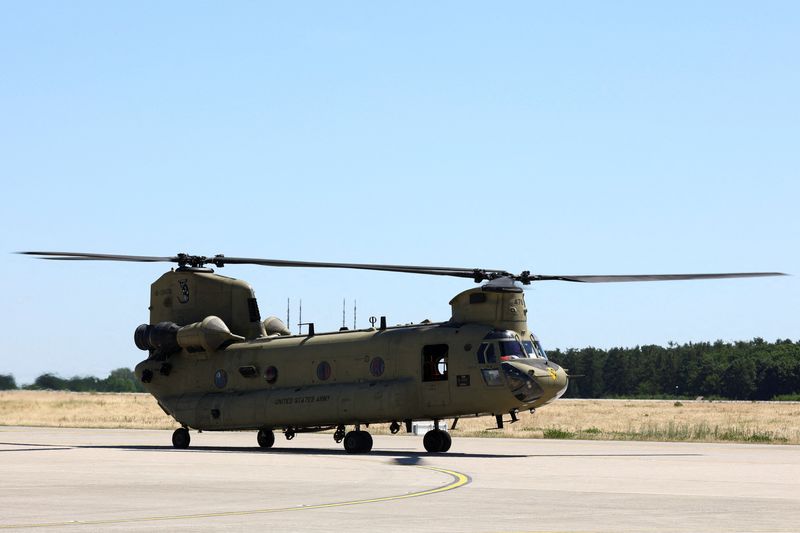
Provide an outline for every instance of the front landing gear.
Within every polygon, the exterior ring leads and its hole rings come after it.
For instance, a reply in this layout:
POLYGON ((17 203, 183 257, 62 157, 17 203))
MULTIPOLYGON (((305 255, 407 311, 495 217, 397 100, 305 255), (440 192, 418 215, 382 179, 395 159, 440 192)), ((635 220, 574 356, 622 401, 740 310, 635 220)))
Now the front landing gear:
POLYGON ((369 433, 365 431, 356 430, 347 433, 344 438, 344 448, 347 453, 367 453, 372 450, 373 440, 369 433))
POLYGON ((185 449, 189 447, 190 441, 190 435, 187 429, 182 427, 175 430, 172 436, 172 443, 175 448, 180 449, 185 449))
POLYGON ((260 429, 257 434, 257 441, 260 447, 265 449, 270 448, 274 445, 275 441, 275 437, 274 432, 270 429, 260 429))
POLYGON ((447 452, 450 448, 452 443, 452 439, 449 433, 443 430, 437 429, 433 429, 426 433, 423 439, 423 443, 426 450, 431 453, 442 453, 447 452))

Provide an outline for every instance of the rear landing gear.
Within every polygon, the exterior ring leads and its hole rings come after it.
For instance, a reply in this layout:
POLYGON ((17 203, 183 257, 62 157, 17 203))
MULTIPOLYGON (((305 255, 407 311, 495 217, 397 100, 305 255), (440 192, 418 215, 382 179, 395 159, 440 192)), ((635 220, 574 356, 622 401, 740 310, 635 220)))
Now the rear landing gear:
POLYGON ((180 449, 185 449, 189 447, 190 441, 190 434, 186 428, 181 427, 175 430, 172 436, 172 443, 175 448, 180 449))
POLYGON ((257 441, 260 447, 265 449, 270 448, 274 445, 275 441, 275 437, 274 432, 270 429, 260 429, 257 434, 257 441))
POLYGON ((447 452, 450 448, 452 443, 452 439, 449 433, 443 430, 438 429, 434 429, 427 432, 423 439, 423 443, 426 450, 431 453, 442 453, 447 452))
POLYGON ((365 431, 356 430, 347 433, 344 438, 344 448, 347 453, 367 453, 372 450, 373 440, 369 433, 365 431))

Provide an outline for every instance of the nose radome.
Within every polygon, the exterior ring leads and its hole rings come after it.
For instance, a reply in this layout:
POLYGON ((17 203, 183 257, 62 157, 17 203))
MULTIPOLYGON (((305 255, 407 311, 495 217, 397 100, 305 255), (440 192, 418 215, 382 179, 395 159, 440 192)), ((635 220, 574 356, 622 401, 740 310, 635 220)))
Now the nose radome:
POLYGON ((568 384, 568 378, 564 369, 557 365, 550 363, 545 366, 535 370, 534 377, 536 381, 543 389, 557 398, 561 396, 565 391, 568 384))

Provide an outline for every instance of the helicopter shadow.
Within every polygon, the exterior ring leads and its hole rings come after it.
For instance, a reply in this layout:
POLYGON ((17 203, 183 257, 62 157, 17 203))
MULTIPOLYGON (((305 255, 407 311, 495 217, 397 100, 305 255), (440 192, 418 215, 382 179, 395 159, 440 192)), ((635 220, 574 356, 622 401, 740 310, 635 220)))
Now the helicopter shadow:
POLYGON ((668 457, 699 457, 705 455, 701 453, 569 453, 517 454, 477 453, 456 452, 434 453, 407 450, 373 450, 366 454, 351 454, 342 449, 324 449, 304 447, 292 448, 273 448, 217 446, 195 446, 185 449, 177 449, 169 445, 74 445, 30 443, 0 443, 2 445, 24 446, 31 448, 0 450, 1 451, 15 451, 89 449, 101 449, 149 452, 192 453, 219 453, 269 455, 305 455, 351 457, 365 456, 370 457, 383 457, 394 460, 397 464, 418 464, 421 460, 439 457, 448 458, 477 458, 500 459, 538 458, 625 458, 668 457))
POLYGON ((301 447, 297 448, 273 448, 265 449, 257 447, 200 446, 193 446, 189 448, 180 450, 168 445, 161 446, 145 445, 78 445, 71 448, 90 449, 113 449, 135 451, 167 451, 177 453, 227 453, 269 455, 304 455, 354 457, 362 456, 373 457, 383 457, 397 460, 403 464, 413 464, 424 458, 443 457, 466 458, 494 458, 498 459, 527 457, 526 455, 514 454, 467 453, 451 452, 437 454, 425 452, 394 450, 373 450, 365 454, 350 454, 344 450, 301 447))

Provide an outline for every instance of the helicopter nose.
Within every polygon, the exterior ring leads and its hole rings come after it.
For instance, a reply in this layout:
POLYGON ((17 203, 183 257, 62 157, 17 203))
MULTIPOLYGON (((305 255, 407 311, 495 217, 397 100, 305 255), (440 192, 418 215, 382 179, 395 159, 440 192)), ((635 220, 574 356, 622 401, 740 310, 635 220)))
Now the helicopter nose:
POLYGON ((538 385, 545 391, 545 395, 551 397, 551 401, 561 397, 567 389, 568 383, 568 377, 563 368, 553 363, 549 362, 546 366, 537 368, 534 377, 538 385))

